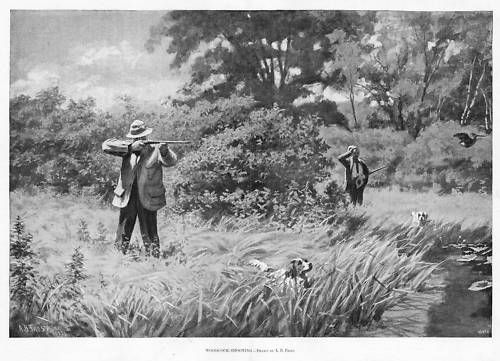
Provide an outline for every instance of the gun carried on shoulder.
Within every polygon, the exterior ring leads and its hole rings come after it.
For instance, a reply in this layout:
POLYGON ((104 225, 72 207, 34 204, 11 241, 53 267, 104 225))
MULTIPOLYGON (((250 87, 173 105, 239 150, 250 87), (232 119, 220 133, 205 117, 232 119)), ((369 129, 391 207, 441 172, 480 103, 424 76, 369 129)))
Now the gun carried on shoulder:
POLYGON ((379 171, 383 169, 388 168, 388 166, 386 165, 384 166, 383 166, 369 172, 369 176, 370 175, 379 171))

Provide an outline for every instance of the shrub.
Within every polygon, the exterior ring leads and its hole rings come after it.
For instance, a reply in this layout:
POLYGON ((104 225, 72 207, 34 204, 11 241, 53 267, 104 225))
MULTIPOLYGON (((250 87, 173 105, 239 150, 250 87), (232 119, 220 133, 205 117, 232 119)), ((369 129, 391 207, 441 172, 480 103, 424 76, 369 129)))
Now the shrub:
POLYGON ((84 263, 84 257, 79 247, 76 247, 71 257, 71 261, 66 266, 66 278, 70 284, 75 285, 88 277, 85 270, 84 263))
POLYGON ((34 291, 35 278, 37 273, 35 269, 36 261, 35 253, 32 249, 32 235, 26 233, 24 223, 18 215, 14 224, 10 239, 10 288, 11 300, 15 301, 18 307, 30 307, 34 291))
POLYGON ((90 243, 91 239, 90 234, 88 230, 88 226, 87 222, 83 219, 80 219, 79 226, 77 232, 77 238, 79 242, 88 243, 90 243))
MULTIPOLYGON (((312 116, 296 118, 285 115, 281 109, 276 107, 271 109, 258 109, 251 111, 246 119, 237 122, 217 123, 223 129, 204 138, 199 148, 186 155, 179 163, 172 178, 177 205, 175 211, 182 212, 199 209, 208 217, 218 214, 235 214, 241 216, 257 215, 268 216, 281 211, 277 209, 283 205, 288 206, 290 191, 308 189, 310 198, 308 206, 304 198, 299 202, 304 209, 320 204, 314 186, 328 177, 327 167, 330 163, 324 154, 328 147, 319 136, 318 120, 312 116)), ((336 205, 342 197, 339 193, 327 195, 332 205, 336 205)))
POLYGON ((66 100, 56 87, 39 92, 34 98, 22 95, 10 100, 10 189, 28 185, 38 185, 49 186, 60 192, 68 192, 74 188, 92 187, 95 192, 102 196, 111 196, 120 160, 102 155, 101 144, 105 139, 115 136, 121 136, 128 125, 124 118, 115 117, 97 110, 93 98, 76 101, 66 100))

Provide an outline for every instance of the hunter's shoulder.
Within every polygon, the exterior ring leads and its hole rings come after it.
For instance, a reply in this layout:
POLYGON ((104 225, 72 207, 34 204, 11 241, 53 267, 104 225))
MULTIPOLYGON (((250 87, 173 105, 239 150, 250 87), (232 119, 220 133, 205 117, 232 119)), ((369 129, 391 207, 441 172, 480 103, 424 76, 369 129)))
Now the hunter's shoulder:
POLYGON ((124 147, 128 147, 132 142, 129 140, 120 139, 116 138, 108 138, 110 139, 106 139, 102 144, 103 147, 120 147, 120 148, 124 147))
POLYGON ((103 143, 109 144, 107 143, 120 144, 131 144, 131 141, 129 140, 120 139, 116 138, 112 137, 114 138, 109 138, 104 141, 103 143))
POLYGON ((129 153, 129 147, 131 143, 130 141, 118 139, 116 138, 109 138, 102 143, 102 150, 105 152, 113 155, 124 156, 129 153))

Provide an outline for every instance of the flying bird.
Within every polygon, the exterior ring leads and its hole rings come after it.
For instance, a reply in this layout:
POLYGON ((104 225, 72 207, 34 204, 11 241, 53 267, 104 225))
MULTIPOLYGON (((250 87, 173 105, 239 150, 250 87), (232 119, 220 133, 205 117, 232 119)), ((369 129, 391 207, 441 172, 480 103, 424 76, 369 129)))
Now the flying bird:
POLYGON ((477 138, 482 137, 486 137, 486 135, 477 134, 473 133, 470 133, 470 137, 468 133, 456 133, 452 136, 459 139, 459 144, 466 148, 468 148, 475 144, 477 140, 477 138))

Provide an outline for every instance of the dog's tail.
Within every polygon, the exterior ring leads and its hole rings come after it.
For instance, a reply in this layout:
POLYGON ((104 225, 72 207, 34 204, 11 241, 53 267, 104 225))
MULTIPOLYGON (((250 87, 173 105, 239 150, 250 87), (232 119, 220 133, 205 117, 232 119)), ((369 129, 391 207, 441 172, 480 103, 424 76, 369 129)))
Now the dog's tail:
POLYGON ((249 265, 253 266, 259 269, 260 271, 265 272, 266 272, 272 269, 265 263, 261 261, 254 259, 253 259, 249 261, 249 265))

